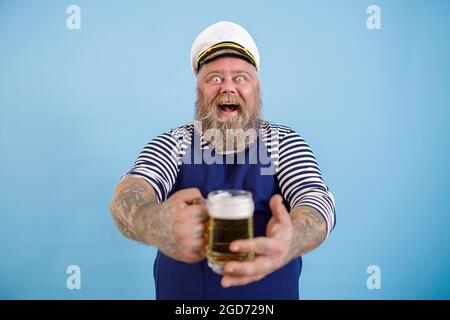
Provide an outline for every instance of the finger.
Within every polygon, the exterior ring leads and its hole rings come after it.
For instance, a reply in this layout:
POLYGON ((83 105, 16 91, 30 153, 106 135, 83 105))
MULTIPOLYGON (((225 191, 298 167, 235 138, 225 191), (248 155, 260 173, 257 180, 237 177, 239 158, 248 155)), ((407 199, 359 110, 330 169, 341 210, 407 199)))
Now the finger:
POLYGON ((190 253, 184 257, 186 258, 181 260, 181 261, 189 263, 196 263, 201 261, 205 258, 203 253, 190 253))
POLYGON ((257 254, 264 255, 268 255, 278 253, 282 250, 280 242, 275 239, 267 237, 258 237, 249 239, 241 240, 236 240, 230 243, 230 251, 237 252, 253 252, 257 254))
POLYGON ((276 194, 276 195, 272 196, 271 201, 270 199, 269 205, 271 209, 272 215, 282 224, 290 223, 290 217, 288 212, 286 208, 283 203, 283 199, 280 195, 276 194))
POLYGON ((229 275, 222 277, 221 283, 222 287, 226 288, 228 287, 235 286, 244 285, 260 280, 265 277, 263 276, 265 275, 252 276, 238 277, 228 276, 229 275))
POLYGON ((203 224, 197 224, 192 228, 193 234, 195 238, 204 238, 206 233, 206 225, 202 223, 203 224))
POLYGON ((205 245, 206 243, 202 240, 195 240, 191 245, 191 249, 189 250, 193 253, 204 255, 205 253, 205 245))
POLYGON ((204 259, 205 255, 204 246, 202 241, 200 240, 188 240, 190 241, 185 241, 178 249, 179 257, 182 259, 178 259, 178 260, 191 263, 192 262, 197 262, 204 259))
POLYGON ((194 204, 203 205, 205 204, 205 199, 201 197, 199 198, 195 198, 190 201, 187 201, 187 204, 190 205, 194 204))
POLYGON ((259 256, 252 261, 233 261, 226 263, 224 267, 224 271, 225 275, 236 277, 242 277, 247 276, 249 277, 261 275, 266 275, 274 270, 273 260, 268 257, 259 256))
POLYGON ((203 197, 199 189, 197 188, 188 188, 180 190, 176 194, 177 198, 181 201, 189 205, 190 204, 198 202, 201 203, 203 202, 203 197))
POLYGON ((183 209, 185 213, 186 214, 192 216, 197 222, 206 221, 208 218, 208 214, 206 209, 204 206, 200 205, 193 204, 183 209))
POLYGON ((205 256, 205 252, 202 247, 201 249, 200 247, 198 248, 193 248, 190 252, 190 256, 196 259, 204 258, 205 256))

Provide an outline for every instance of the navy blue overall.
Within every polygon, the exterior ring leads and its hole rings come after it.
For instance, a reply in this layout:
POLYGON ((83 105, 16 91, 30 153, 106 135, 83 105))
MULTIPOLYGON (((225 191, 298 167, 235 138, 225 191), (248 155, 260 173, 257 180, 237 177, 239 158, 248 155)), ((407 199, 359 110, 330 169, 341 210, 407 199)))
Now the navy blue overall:
MULTIPOLYGON (((243 286, 224 288, 220 285, 221 276, 216 274, 208 267, 206 259, 198 263, 189 264, 175 260, 158 251, 154 266, 154 272, 156 295, 156 299, 195 299, 202 300, 211 299, 215 300, 226 299, 299 299, 298 282, 302 264, 301 258, 297 258, 278 270, 268 275, 259 281, 243 286)), ((192 155, 205 152, 192 143, 181 164, 176 182, 169 196, 182 189, 195 187, 199 189, 205 199, 210 191, 221 189, 242 189, 252 192, 255 205, 254 220, 254 236, 265 236, 266 226, 272 215, 269 206, 269 200, 275 194, 280 193, 276 175, 260 175, 262 166, 271 166, 262 164, 259 158, 256 164, 250 164, 248 160, 249 149, 245 150, 246 164, 225 164, 225 155, 217 155, 210 150, 216 159, 222 158, 222 163, 204 164, 193 164, 192 155), (190 161, 186 161, 187 157, 191 157, 190 161)), ((259 138, 256 143, 265 150, 267 156, 267 149, 259 138)), ((236 163, 238 158, 234 155, 236 163)))

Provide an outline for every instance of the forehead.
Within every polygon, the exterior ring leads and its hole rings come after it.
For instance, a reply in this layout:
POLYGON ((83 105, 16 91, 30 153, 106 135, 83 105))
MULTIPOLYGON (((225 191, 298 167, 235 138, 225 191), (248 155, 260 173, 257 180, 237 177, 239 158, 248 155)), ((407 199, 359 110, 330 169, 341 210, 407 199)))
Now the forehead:
POLYGON ((222 73, 231 72, 242 72, 242 71, 246 72, 251 73, 255 72, 255 67, 251 64, 243 59, 236 57, 230 56, 221 57, 217 58, 212 61, 207 63, 200 69, 199 76, 212 72, 218 72, 222 73))

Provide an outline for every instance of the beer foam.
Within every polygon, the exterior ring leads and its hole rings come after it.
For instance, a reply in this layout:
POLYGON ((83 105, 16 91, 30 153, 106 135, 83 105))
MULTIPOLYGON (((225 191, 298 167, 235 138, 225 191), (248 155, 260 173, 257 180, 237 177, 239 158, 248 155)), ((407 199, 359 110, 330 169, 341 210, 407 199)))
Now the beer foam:
POLYGON ((229 192, 221 192, 215 194, 209 195, 207 201, 208 212, 210 216, 214 218, 225 219, 245 219, 253 216, 254 208, 254 204, 252 198, 248 195, 233 195, 229 192))

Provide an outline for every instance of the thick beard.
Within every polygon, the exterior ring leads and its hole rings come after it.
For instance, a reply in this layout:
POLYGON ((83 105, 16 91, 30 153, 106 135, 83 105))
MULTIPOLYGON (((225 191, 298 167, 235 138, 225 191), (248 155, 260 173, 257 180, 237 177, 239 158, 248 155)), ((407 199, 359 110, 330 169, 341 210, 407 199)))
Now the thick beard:
POLYGON ((201 122, 202 132, 204 139, 219 153, 239 152, 246 149, 256 140, 261 120, 261 98, 259 88, 256 93, 257 97, 257 106, 248 106, 244 100, 238 96, 224 94, 217 97, 211 102, 206 101, 201 91, 197 89, 196 111, 195 120, 201 122), (222 115, 219 105, 225 103, 232 103, 237 105, 237 115, 231 117, 222 115))

